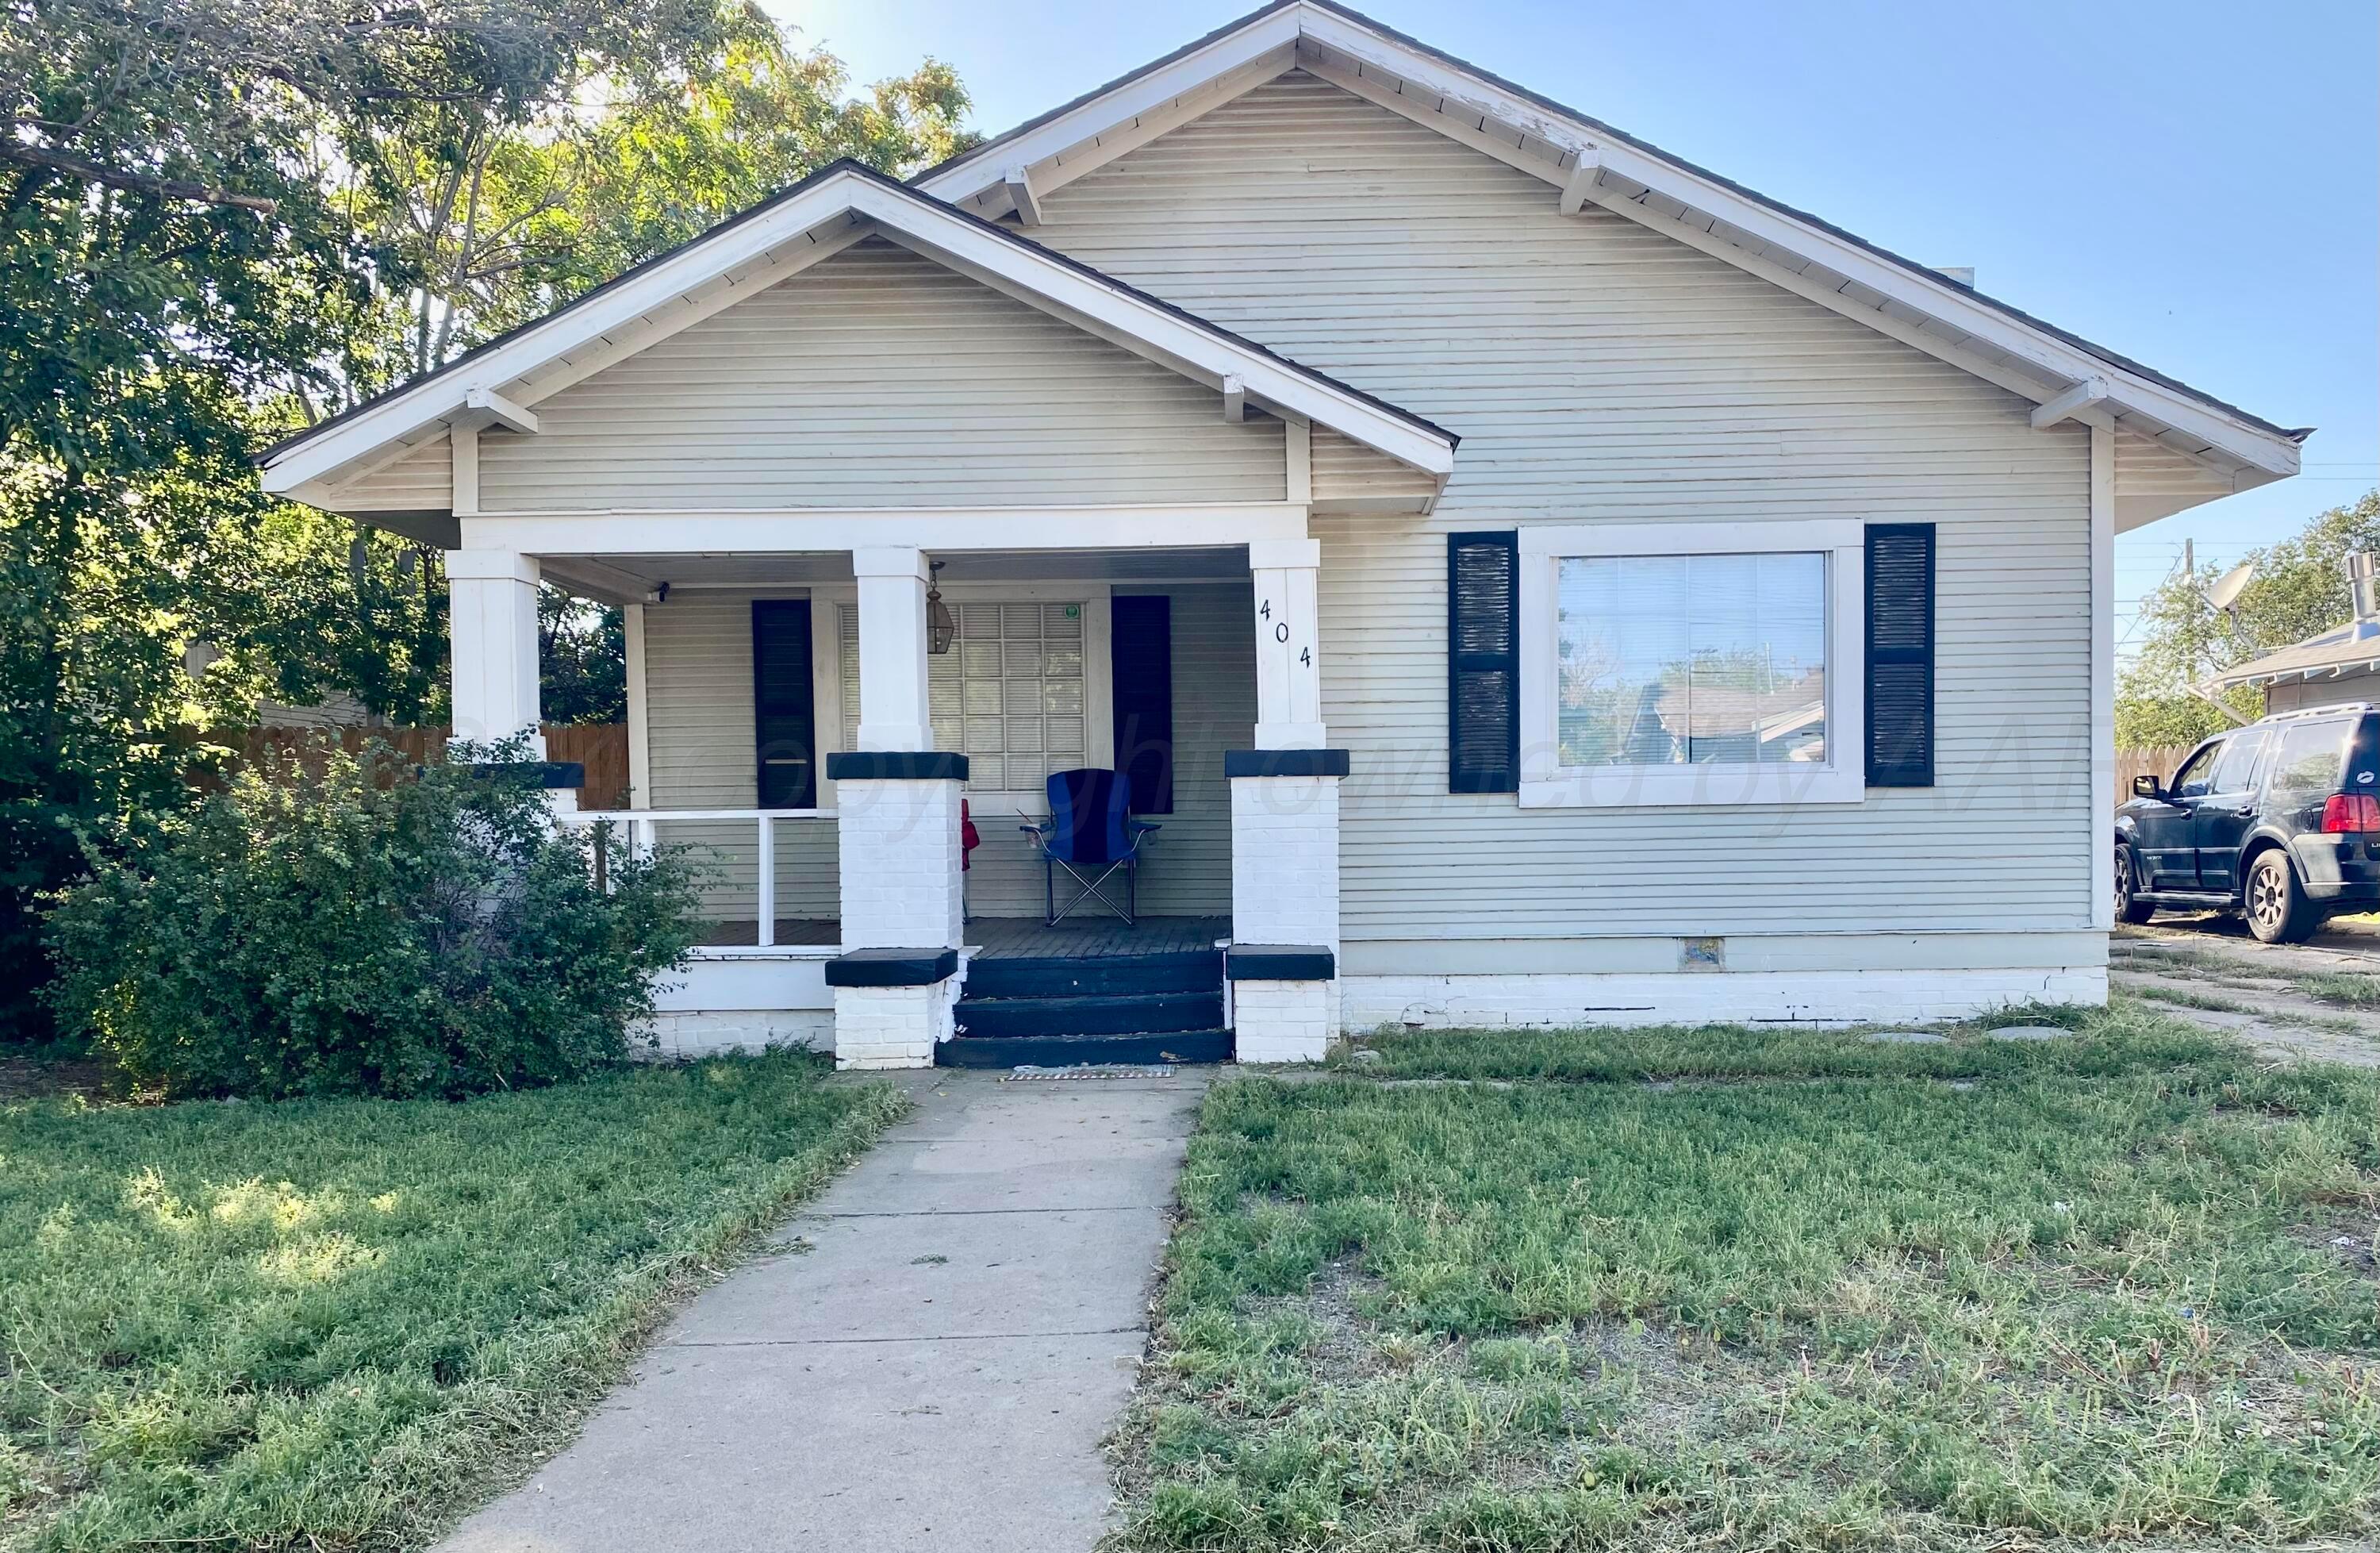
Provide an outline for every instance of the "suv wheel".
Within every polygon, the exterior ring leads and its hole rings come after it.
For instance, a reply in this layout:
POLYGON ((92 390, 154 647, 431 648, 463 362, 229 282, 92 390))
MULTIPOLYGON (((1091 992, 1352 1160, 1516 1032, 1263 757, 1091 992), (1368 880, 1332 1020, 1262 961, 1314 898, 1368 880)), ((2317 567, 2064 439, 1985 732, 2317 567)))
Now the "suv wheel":
POLYGON ((2114 872, 2114 899, 2115 917, 2118 922, 2135 925, 2146 923, 2154 914, 2155 908, 2151 903, 2136 899, 2136 873, 2131 849, 2119 840, 2115 845, 2114 872))
POLYGON ((2243 891, 2246 920, 2255 938, 2265 943, 2296 943, 2309 937, 2318 924, 2319 915, 2305 894, 2284 850, 2277 847, 2259 853, 2251 866, 2243 891))

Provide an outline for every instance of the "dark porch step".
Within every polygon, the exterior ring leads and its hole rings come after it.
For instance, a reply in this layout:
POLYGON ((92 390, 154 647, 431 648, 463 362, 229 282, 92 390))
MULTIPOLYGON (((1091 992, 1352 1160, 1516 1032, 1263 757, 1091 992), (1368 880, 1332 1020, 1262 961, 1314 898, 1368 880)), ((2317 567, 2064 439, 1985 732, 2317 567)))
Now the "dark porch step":
POLYGON ((1223 1024, 1220 990, 1089 997, 1012 997, 960 1000, 954 1019, 965 1038, 1139 1034, 1217 1028, 1223 1024))
POLYGON ((1049 998, 1215 991, 1221 985, 1223 965, 1220 951, 1209 949, 1127 956, 988 958, 978 956, 970 961, 963 999, 1030 997, 1049 998))
POLYGON ((1232 1056, 1232 1033, 1220 1028, 1155 1034, 1046 1036, 1002 1038, 965 1037, 941 1043, 936 1048, 936 1064, 942 1067, 1000 1069, 1026 1066, 1059 1068, 1087 1064, 1220 1063, 1232 1056))

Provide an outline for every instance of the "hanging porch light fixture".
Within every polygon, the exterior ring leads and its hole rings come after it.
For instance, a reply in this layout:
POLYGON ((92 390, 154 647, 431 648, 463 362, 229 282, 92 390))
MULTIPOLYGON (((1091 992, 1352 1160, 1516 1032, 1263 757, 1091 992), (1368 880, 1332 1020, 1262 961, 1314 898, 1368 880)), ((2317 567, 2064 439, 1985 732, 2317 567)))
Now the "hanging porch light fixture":
POLYGON ((953 616, 942 600, 939 590, 938 574, 945 563, 940 560, 930 562, 930 570, 933 576, 927 597, 927 624, 929 654, 943 655, 950 652, 956 630, 953 616))

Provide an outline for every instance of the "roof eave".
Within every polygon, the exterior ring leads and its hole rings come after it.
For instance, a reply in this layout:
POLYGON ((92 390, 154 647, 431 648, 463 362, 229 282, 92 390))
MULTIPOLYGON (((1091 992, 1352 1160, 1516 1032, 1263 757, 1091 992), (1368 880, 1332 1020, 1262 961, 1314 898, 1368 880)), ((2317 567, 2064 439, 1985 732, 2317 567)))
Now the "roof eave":
POLYGON ((1031 164, 1174 101, 1289 41, 1304 40, 1370 65, 1503 126, 1554 153, 1537 175, 1560 184, 1584 151, 1599 183, 1607 173, 1722 216, 1728 224, 1780 251, 1809 257, 1947 330, 1990 342, 2043 381, 2042 400, 2096 376, 2109 380, 2108 413, 2138 416, 2152 437, 2167 432, 2223 461, 2276 480, 2299 472, 2299 446, 2309 432, 2282 428, 1833 226, 1328 0, 1278 0, 1191 44, 917 176, 913 183, 955 204, 998 183, 1012 164, 1031 164))
POLYGON ((436 372, 358 407, 260 454, 265 490, 288 495, 437 422, 456 421, 479 398, 501 397, 501 389, 617 331, 650 344, 633 330, 643 321, 767 256, 778 246, 836 231, 845 239, 870 230, 961 260, 1029 302, 1078 322, 1096 320, 1109 338, 1193 376, 1241 378, 1245 394, 1269 407, 1316 421, 1445 483, 1460 438, 1442 427, 1313 370, 1084 264, 855 164, 836 164, 775 198, 549 315, 488 343, 436 372))

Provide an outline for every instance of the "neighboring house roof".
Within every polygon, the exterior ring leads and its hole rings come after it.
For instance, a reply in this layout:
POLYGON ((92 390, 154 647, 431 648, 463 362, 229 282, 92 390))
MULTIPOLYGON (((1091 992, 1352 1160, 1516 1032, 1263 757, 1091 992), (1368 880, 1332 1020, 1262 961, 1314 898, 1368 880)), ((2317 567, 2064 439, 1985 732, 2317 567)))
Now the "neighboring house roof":
POLYGON ((2210 686, 2220 689, 2312 679, 2380 667, 2380 620, 2359 619, 2235 666, 2211 678, 2210 686))
POLYGON ((1014 211, 1029 226, 1038 197, 1294 67, 1556 185, 1566 214, 1594 203, 1719 257, 2035 401, 2037 425, 2074 418, 2128 429, 2211 467, 2238 490, 2296 473, 2303 429, 2283 428, 1900 256, 1326 0, 1279 0, 1168 55, 919 175, 911 181, 926 191, 990 217, 1014 211))
POLYGON ((850 161, 836 163, 683 246, 645 263, 553 312, 477 348, 448 365, 350 409, 260 454, 265 490, 303 496, 314 483, 400 455, 447 425, 498 426, 534 434, 536 403, 598 371, 871 236, 883 236, 993 288, 1216 389, 1230 408, 1252 404, 1323 425, 1444 482, 1452 470, 1455 434, 985 220, 850 161))

